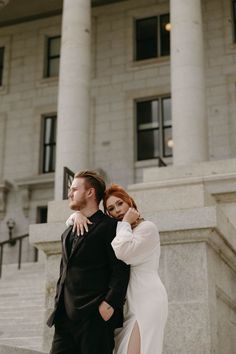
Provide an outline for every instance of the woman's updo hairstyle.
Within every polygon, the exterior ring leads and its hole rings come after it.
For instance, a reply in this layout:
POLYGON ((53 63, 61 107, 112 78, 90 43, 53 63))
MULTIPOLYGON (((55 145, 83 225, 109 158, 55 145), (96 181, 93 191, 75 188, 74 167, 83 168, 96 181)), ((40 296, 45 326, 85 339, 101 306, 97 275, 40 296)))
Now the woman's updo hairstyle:
POLYGON ((106 189, 105 194, 103 200, 104 210, 106 214, 108 214, 107 209, 107 201, 109 197, 114 196, 121 199, 125 202, 131 207, 136 209, 137 211, 137 206, 132 197, 126 192, 124 188, 117 184, 112 184, 106 189))

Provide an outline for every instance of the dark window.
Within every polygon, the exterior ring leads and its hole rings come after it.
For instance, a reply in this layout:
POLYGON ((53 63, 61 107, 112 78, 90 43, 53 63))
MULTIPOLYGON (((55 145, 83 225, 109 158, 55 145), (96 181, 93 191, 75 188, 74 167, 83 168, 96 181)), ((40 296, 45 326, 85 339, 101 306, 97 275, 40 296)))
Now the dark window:
POLYGON ((47 206, 41 206, 39 207, 38 208, 37 223, 47 223, 47 214, 48 210, 47 206))
POLYGON ((150 18, 136 21, 136 59, 138 60, 142 60, 144 59, 157 57, 157 19, 155 16, 154 18, 150 18))
POLYGON ((154 99, 145 101, 141 101, 136 103, 137 116, 137 160, 142 160, 151 159, 159 157, 168 157, 172 156, 172 136, 171 113, 171 97, 161 97, 154 99))
POLYGON ((54 37, 49 37, 47 40, 47 48, 46 73, 46 77, 54 77, 59 75, 59 68, 60 54, 61 36, 56 36, 54 37))
POLYGON ((170 19, 169 14, 165 14, 167 15, 161 15, 160 18, 160 56, 165 56, 170 55, 170 19))
POLYGON ((233 28, 234 34, 233 32, 234 36, 234 42, 236 42, 236 0, 232 0, 232 4, 233 16, 233 28))
MULTIPOLYGON (((47 223, 47 214, 48 210, 47 206, 41 206, 37 208, 37 223, 47 223)), ((36 248, 34 248, 34 261, 37 262, 38 260, 38 249, 36 248)))
POLYGON ((4 47, 0 47, 0 86, 2 86, 3 80, 3 76, 4 60, 4 47))
POLYGON ((170 54, 170 19, 169 14, 166 14, 158 16, 136 20, 136 51, 135 60, 141 60, 155 58, 161 56, 165 56, 170 54))
POLYGON ((42 168, 42 172, 45 173, 54 172, 55 170, 55 164, 56 142, 56 116, 48 116, 43 118, 43 155, 42 168))

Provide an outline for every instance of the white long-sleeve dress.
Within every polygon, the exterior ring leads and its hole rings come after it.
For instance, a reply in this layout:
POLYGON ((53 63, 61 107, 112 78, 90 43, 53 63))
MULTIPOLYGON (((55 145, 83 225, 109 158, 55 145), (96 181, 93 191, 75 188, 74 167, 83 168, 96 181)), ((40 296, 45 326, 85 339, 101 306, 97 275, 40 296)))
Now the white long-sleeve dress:
POLYGON ((163 284, 159 278, 158 271, 160 252, 160 243, 159 234, 155 224, 149 221, 144 221, 132 230, 129 222, 119 222, 117 226, 117 231, 116 236, 111 243, 117 258, 131 265, 130 279, 127 291, 126 302, 124 312, 124 323, 123 327, 116 330, 115 343, 115 354, 127 354, 127 351, 130 337, 136 321, 139 328, 141 343, 141 350, 140 354, 162 354, 164 332, 168 311, 168 303, 167 294, 163 284))

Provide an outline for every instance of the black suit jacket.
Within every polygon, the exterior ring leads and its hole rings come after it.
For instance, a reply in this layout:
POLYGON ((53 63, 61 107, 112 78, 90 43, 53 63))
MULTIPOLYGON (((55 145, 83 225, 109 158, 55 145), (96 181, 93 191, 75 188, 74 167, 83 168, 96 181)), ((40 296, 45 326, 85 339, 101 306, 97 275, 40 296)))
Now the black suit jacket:
MULTIPOLYGON (((111 246, 111 240, 115 237, 117 222, 104 214, 99 209, 91 218, 92 224, 87 233, 75 243, 70 255, 67 254, 67 244, 72 228, 68 227, 62 235, 62 255, 60 269, 60 275, 57 284, 57 290, 55 298, 55 307, 53 312, 46 323, 50 327, 55 323, 57 312, 58 314, 63 303, 68 318, 74 321, 80 320, 95 311, 103 300, 107 301, 113 308, 122 310, 129 279, 129 266, 117 259, 111 246)), ((122 326, 122 317, 117 325, 122 326)))

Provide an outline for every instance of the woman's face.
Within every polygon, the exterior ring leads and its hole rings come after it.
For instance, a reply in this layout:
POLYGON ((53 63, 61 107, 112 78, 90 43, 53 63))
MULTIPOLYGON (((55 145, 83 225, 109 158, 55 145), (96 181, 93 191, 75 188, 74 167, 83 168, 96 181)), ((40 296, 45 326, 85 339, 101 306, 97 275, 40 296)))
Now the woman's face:
POLYGON ((115 196, 111 196, 107 199, 106 206, 108 214, 114 218, 118 219, 120 221, 122 220, 125 214, 128 210, 130 207, 128 203, 124 202, 121 198, 115 196))

